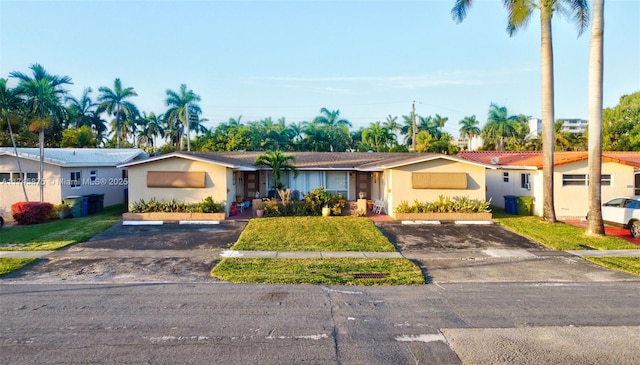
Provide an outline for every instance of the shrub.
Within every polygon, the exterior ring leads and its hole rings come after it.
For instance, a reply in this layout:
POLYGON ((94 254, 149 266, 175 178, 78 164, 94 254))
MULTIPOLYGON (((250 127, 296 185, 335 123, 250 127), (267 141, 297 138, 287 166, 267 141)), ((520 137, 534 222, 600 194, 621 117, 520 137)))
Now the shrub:
POLYGON ((406 201, 401 201, 395 209, 396 213, 448 213, 452 212, 467 213, 478 213, 491 212, 490 204, 492 200, 483 200, 471 199, 465 196, 461 197, 452 197, 440 195, 436 201, 430 202, 421 202, 416 199, 412 206, 406 201))
POLYGON ((148 213, 155 212, 174 213, 178 212, 191 213, 219 213, 224 212, 225 208, 224 204, 213 201, 212 197, 209 196, 198 203, 193 203, 189 204, 177 201, 173 199, 167 202, 162 202, 158 201, 154 198, 147 202, 142 199, 141 200, 130 204, 129 210, 133 213, 148 213))
POLYGON ((13 218, 21 225, 37 224, 42 223, 47 221, 54 210, 54 206, 50 203, 30 202, 19 202, 12 205, 11 208, 13 218))

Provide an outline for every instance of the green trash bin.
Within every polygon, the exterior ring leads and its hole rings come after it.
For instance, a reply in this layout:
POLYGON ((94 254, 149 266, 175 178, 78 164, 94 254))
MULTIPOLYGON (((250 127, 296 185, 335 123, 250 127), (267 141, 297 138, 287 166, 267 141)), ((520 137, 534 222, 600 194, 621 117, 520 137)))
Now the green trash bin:
POLYGON ((83 204, 83 197, 81 196, 69 196, 64 198, 63 199, 63 203, 67 205, 71 210, 73 217, 77 218, 82 216, 83 204))
POLYGON ((533 197, 529 196, 519 196, 516 203, 517 209, 517 214, 520 215, 527 215, 527 216, 531 215, 533 203, 533 197))

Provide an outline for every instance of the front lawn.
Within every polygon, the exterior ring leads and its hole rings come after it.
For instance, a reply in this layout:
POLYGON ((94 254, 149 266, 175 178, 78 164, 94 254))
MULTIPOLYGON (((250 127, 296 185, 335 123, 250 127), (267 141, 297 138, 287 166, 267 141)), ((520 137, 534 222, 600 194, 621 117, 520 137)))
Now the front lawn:
POLYGON ((581 250, 586 249, 609 250, 632 249, 639 249, 640 247, 620 238, 608 236, 602 237, 590 236, 586 235, 583 229, 562 222, 552 223, 544 222, 539 216, 522 216, 507 214, 502 210, 493 208, 493 217, 494 221, 507 228, 523 236, 527 237, 548 247, 558 250, 581 250))
MULTIPOLYGON (((244 258, 224 258, 212 271, 210 275, 224 280, 241 283, 265 283, 296 284, 301 283, 331 285, 401 285, 424 284, 425 280, 420 268, 407 259, 330 258, 316 259, 244 258)), ((236 244, 231 249, 238 250, 277 251, 332 251, 395 252, 395 248, 369 219, 354 217, 278 217, 253 219, 248 223, 236 244)))
POLYGON ((37 258, 0 258, 0 276, 1 276, 19 269, 34 262, 38 260, 37 258))
POLYGON ((311 217, 283 217, 251 219, 240 236, 238 241, 231 249, 238 250, 275 251, 351 251, 374 252, 393 252, 397 250, 369 219, 356 217, 325 217, 313 216, 311 217))
POLYGON ((120 220, 122 214, 127 208, 123 205, 116 205, 114 206, 106 207, 103 212, 95 214, 85 217, 52 221, 45 223, 34 225, 16 226, 0 228, 0 251, 44 251, 55 250, 66 246, 84 241, 112 226, 120 220))
POLYGON ((425 280, 420 268, 407 259, 367 259, 345 258, 317 259, 248 258, 247 258, 225 258, 211 272, 212 276, 224 280, 239 283, 308 284, 335 285, 401 285, 424 284, 425 280), (373 278, 360 278, 358 274, 373 274, 373 278))

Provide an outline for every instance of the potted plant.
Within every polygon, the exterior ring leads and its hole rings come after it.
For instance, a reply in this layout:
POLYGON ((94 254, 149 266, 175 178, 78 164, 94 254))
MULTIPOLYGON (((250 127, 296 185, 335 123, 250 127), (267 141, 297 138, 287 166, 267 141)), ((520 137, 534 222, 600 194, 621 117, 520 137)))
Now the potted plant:
POLYGON ((259 204, 255 212, 256 216, 256 217, 260 218, 264 216, 264 214, 266 206, 264 202, 259 204))

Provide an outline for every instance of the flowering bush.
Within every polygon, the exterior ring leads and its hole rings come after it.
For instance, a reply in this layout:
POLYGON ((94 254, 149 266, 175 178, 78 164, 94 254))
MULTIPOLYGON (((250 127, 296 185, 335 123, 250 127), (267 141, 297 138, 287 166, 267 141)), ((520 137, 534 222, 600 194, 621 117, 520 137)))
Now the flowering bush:
POLYGON ((49 219, 55 207, 51 203, 29 202, 18 202, 11 206, 12 217, 21 225, 37 224, 45 222, 49 219))

